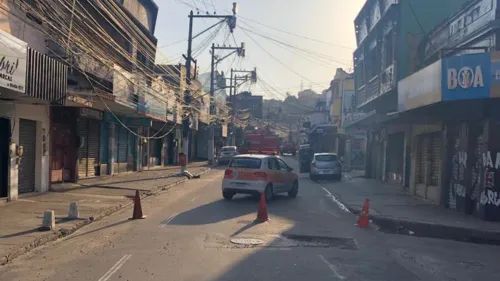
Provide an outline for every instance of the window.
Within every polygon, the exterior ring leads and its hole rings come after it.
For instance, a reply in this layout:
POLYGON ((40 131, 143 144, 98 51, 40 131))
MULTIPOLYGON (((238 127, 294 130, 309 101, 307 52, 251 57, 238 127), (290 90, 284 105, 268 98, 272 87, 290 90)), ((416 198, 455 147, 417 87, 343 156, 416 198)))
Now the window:
POLYGON ((268 169, 273 170, 278 170, 280 169, 279 164, 276 158, 269 158, 268 161, 268 169))
POLYGON ((288 171, 289 167, 282 159, 278 159, 278 163, 279 163, 280 170, 284 171, 288 171))
POLYGON ((236 151, 236 147, 224 147, 220 150, 223 152, 234 152, 236 151))
POLYGON ((337 155, 331 154, 327 155, 319 155, 315 156, 315 160, 317 161, 324 162, 328 162, 337 161, 337 155))
POLYGON ((234 158, 229 165, 229 167, 236 168, 241 168, 256 169, 260 169, 261 165, 261 159, 255 158, 245 157, 247 158, 240 157, 242 158, 234 158))

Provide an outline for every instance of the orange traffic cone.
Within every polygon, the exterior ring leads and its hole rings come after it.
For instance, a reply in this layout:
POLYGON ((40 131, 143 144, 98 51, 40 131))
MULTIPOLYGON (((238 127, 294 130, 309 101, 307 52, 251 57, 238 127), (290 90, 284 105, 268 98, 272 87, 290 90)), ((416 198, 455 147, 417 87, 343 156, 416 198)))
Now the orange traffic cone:
POLYGON ((361 214, 358 219, 357 225, 358 227, 367 228, 369 225, 369 200, 367 199, 365 199, 361 214))
POLYGON ((261 223, 269 220, 267 210, 267 204, 265 196, 265 193, 261 193, 261 197, 260 199, 258 212, 257 217, 255 221, 259 223, 261 223))
POLYGON ((145 216, 143 216, 141 202, 140 195, 138 190, 136 190, 136 193, 134 199, 134 207, 133 214, 132 218, 129 219, 133 220, 138 219, 143 219, 147 217, 145 216))

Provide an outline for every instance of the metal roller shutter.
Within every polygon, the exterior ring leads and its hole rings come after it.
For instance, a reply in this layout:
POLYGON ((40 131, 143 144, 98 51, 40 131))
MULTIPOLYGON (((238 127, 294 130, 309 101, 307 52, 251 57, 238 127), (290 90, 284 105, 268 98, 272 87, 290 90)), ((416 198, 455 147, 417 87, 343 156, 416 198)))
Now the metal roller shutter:
POLYGON ((426 171, 427 159, 428 146, 429 140, 426 136, 422 136, 420 140, 420 148, 418 154, 418 164, 417 164, 419 168, 418 178, 418 182, 417 183, 421 184, 425 184, 426 171))
POLYGON ((88 143, 88 119, 84 118, 80 118, 82 119, 78 122, 78 136, 80 137, 81 143, 80 147, 78 149, 78 177, 81 178, 85 178, 87 174, 87 164, 88 164, 87 160, 88 150, 87 151, 88 143))
POLYGON ((128 136, 129 132, 125 129, 127 128, 120 127, 118 138, 118 145, 117 151, 118 149, 117 162, 120 163, 127 163, 128 143, 128 136))
MULTIPOLYGON (((130 162, 127 168, 129 171, 133 171, 134 169, 136 157, 136 144, 137 136, 134 134, 129 132, 128 147, 129 147, 128 151, 128 155, 130 159, 131 163, 130 162)), ((136 132, 137 133, 135 129, 134 132, 136 132)))
POLYGON ((438 135, 434 135, 431 139, 431 156, 430 154, 431 160, 431 173, 430 185, 436 186, 440 186, 441 170, 441 137, 438 135))
POLYGON ((94 120, 90 119, 88 123, 88 135, 87 140, 88 138, 87 147, 87 177, 95 177, 95 167, 99 161, 99 151, 100 123, 98 120, 94 120))
POLYGON ((19 166, 19 170, 18 187, 19 193, 25 193, 34 192, 35 188, 35 174, 36 152, 36 121, 28 120, 24 119, 20 119, 19 130, 19 145, 23 147, 24 151, 23 157, 21 158, 19 166))

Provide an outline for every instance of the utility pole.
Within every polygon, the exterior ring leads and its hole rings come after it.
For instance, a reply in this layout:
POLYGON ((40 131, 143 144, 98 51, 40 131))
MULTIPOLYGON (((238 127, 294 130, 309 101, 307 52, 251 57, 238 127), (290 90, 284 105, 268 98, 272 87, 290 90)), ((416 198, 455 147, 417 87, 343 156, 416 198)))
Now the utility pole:
POLYGON ((231 113, 231 128, 230 139, 230 143, 233 147, 235 144, 235 132, 234 128, 235 128, 234 122, 235 108, 236 110, 235 101, 234 94, 235 96, 235 90, 233 93, 233 78, 234 72, 233 68, 231 68, 230 77, 230 97, 232 110, 231 113))
MULTIPOLYGON (((220 63, 223 60, 231 55, 236 53, 239 57, 244 57, 246 52, 245 45, 242 41, 241 47, 225 47, 215 46, 215 44, 212 44, 211 51, 211 63, 210 86, 210 93, 211 97, 210 108, 210 116, 216 116, 214 85, 214 76, 216 64, 220 63), (232 52, 225 56, 216 60, 215 50, 231 50, 232 52)), ((209 128, 208 153, 208 160, 209 164, 213 164, 214 156, 214 125, 212 121, 209 128)))
POLYGON ((230 84, 230 98, 232 106, 232 114, 231 121, 232 119, 231 134, 231 145, 235 145, 235 136, 234 123, 236 108, 236 99, 235 97, 237 93, 237 87, 250 80, 254 83, 257 82, 257 69, 255 67, 253 71, 242 70, 237 70, 231 69, 230 84), (241 76, 236 77, 234 73, 246 73, 246 76, 241 76), (238 81, 243 81, 242 83, 238 84, 238 81), (234 78, 234 84, 232 83, 234 78))
POLYGON ((181 174, 186 174, 190 177, 190 173, 187 171, 187 167, 189 151, 190 119, 189 109, 188 108, 191 103, 191 79, 192 81, 191 72, 191 65, 193 60, 192 55, 192 41, 199 36, 207 31, 220 24, 226 22, 229 26, 231 33, 235 29, 236 25, 237 4, 235 1, 233 4, 232 15, 194 15, 193 11, 190 11, 189 18, 188 46, 186 60, 186 70, 187 72, 186 77, 187 89, 184 96, 184 100, 186 108, 186 110, 184 110, 182 126, 183 127, 182 134, 183 135, 182 148, 183 152, 186 156, 186 161, 185 165, 181 169, 181 174), (212 18, 220 19, 222 20, 204 30, 193 37, 193 22, 194 18, 212 18))

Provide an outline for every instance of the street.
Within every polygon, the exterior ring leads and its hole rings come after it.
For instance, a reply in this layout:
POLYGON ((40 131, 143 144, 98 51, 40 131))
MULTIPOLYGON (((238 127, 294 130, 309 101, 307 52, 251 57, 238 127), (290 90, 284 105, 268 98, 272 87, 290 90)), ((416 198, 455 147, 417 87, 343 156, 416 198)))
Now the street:
MULTIPOLYGON (((295 200, 281 194, 268 204, 270 221, 260 224, 253 224, 259 202, 250 196, 235 196, 232 201, 223 200, 220 187, 224 169, 217 168, 197 179, 188 181, 161 194, 142 201, 143 212, 148 217, 143 220, 129 220, 133 209, 128 208, 82 229, 69 236, 39 248, 0 268, 0 281, 27 280, 72 280, 76 281, 91 280, 194 280, 198 281, 233 280, 400 280, 500 280, 497 262, 500 256, 497 246, 481 245, 444 240, 406 236, 379 232, 374 225, 367 229, 355 227, 356 219, 334 196, 330 189, 344 182, 312 182, 305 173, 300 175, 299 194, 295 200)), ((284 156, 285 161, 298 172, 297 162, 293 157, 284 156)))

